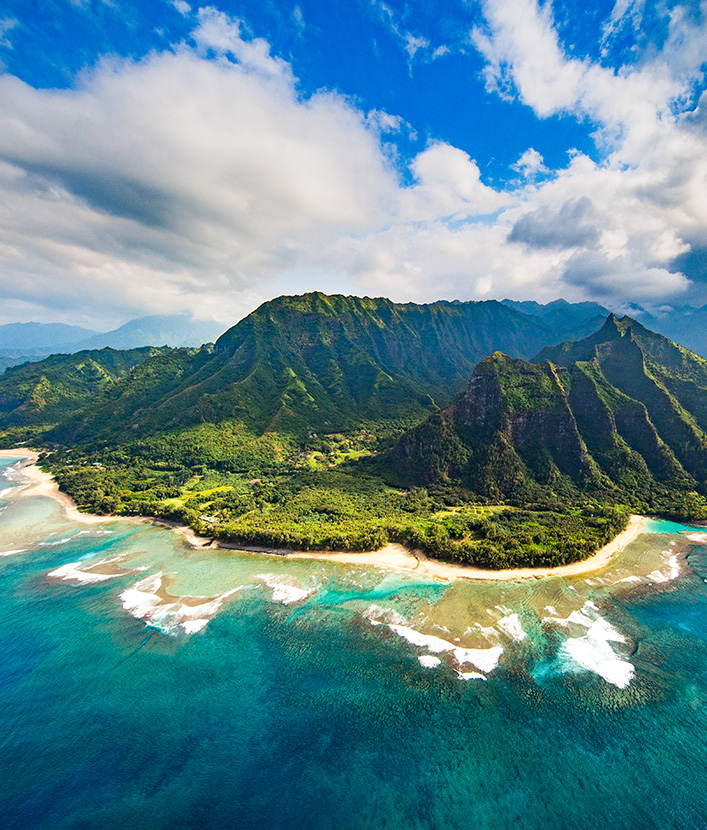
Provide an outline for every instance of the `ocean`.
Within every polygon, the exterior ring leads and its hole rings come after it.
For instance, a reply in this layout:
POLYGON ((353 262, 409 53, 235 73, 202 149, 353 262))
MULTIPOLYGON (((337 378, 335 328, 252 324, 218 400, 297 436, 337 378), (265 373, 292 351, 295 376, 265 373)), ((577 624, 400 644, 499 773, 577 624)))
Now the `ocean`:
POLYGON ((190 549, 182 537, 167 528, 126 520, 87 524, 70 521, 53 499, 21 496, 21 476, 12 458, 0 460, 0 828, 248 828, 502 830, 509 828, 707 828, 707 789, 702 783, 707 760, 707 535, 704 529, 651 520, 643 533, 598 574, 508 583, 446 582, 414 574, 241 552, 190 549))

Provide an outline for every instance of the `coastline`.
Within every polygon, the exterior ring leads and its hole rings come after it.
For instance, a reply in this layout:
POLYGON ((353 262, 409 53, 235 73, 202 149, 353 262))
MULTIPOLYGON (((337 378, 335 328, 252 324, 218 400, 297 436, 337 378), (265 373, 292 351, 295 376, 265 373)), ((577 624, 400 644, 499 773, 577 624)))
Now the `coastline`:
MULTIPOLYGON (((626 528, 611 541, 588 559, 566 565, 547 568, 522 568, 499 570, 487 570, 430 559, 420 552, 412 552, 400 544, 392 543, 377 551, 367 552, 323 551, 294 551, 277 554, 285 558, 296 559, 325 560, 344 564, 369 566, 421 574, 442 580, 467 579, 489 581, 512 581, 584 574, 602 569, 626 546, 640 535, 647 517, 632 514, 626 528)), ((165 526, 180 534, 195 550, 207 547, 213 550, 233 550, 245 553, 253 552, 235 545, 221 546, 213 539, 198 536, 190 527, 151 517, 125 517, 110 515, 104 516, 82 513, 71 498, 60 490, 52 475, 41 470, 36 463, 40 454, 32 449, 19 448, 0 450, 0 457, 13 457, 22 459, 20 470, 30 483, 21 490, 22 496, 43 496, 54 499, 62 506, 68 519, 87 524, 132 520, 165 526)), ((264 553, 277 553, 266 549, 258 550, 264 553)))
POLYGON ((43 496, 54 499, 63 507, 68 519, 86 524, 93 524, 117 520, 130 517, 104 516, 82 513, 71 497, 62 492, 51 474, 43 471, 38 467, 37 462, 39 455, 38 451, 22 448, 15 450, 0 450, 0 457, 16 457, 22 460, 18 470, 28 480, 28 484, 22 486, 20 497, 37 496, 43 496))
POLYGON ((449 581, 458 578, 489 581, 512 581, 584 574, 602 569, 627 545, 639 536, 647 517, 632 514, 627 528, 590 558, 570 564, 548 568, 521 568, 498 570, 487 570, 430 559, 420 552, 412 553, 400 544, 390 544, 378 551, 367 553, 335 552, 292 552, 290 558, 322 559, 348 564, 367 565, 414 572, 449 581))

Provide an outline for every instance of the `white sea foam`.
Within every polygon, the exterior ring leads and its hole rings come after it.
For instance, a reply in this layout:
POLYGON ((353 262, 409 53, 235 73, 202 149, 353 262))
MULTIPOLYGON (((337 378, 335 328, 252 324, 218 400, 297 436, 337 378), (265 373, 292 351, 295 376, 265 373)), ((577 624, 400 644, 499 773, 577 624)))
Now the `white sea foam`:
POLYGON ((500 635, 499 631, 492 626, 483 626, 479 623, 475 623, 473 627, 467 627, 464 633, 466 635, 474 634, 475 635, 480 635, 489 641, 495 644, 499 642, 500 635))
POLYGON ((512 613, 498 621, 497 624, 498 628, 513 639, 514 641, 519 642, 523 640, 527 637, 527 633, 523 629, 519 617, 517 613, 512 613))
POLYGON ((147 621, 152 619, 153 613, 161 604, 163 612, 172 605, 162 604, 162 600, 156 592, 160 590, 162 573, 158 572, 137 582, 132 586, 124 590, 120 595, 121 602, 124 609, 133 616, 147 621))
POLYGON ((695 542, 699 544, 703 544, 707 543, 707 533, 697 533, 695 534, 689 534, 686 538, 690 541, 695 542))
POLYGON ((315 592, 316 588, 305 589, 285 583, 280 577, 269 574, 255 576, 255 578, 260 580, 268 587, 272 589, 272 597, 273 601, 288 605, 302 601, 315 592))
MULTIPOLYGON (((86 563, 80 562, 73 562, 62 566, 48 573, 48 577, 65 581, 74 581, 80 584, 90 584, 102 582, 123 575, 118 573, 112 573, 108 574, 81 570, 80 566, 86 563)), ((96 563, 97 566, 102 563, 96 563)))
POLYGON ((497 667, 504 650, 501 646, 484 649, 474 649, 454 648, 453 654, 458 663, 461 665, 471 664, 483 672, 488 673, 492 671, 497 667))
POLYGON ((44 546, 54 546, 64 544, 69 541, 70 541, 72 537, 66 537, 55 541, 47 542, 40 542, 39 545, 44 546))
MULTIPOLYGON (((162 588, 162 573, 157 573, 141 580, 122 592, 120 596, 123 608, 134 617, 141 619, 147 624, 168 633, 174 632, 179 627, 188 634, 196 633, 205 627, 209 621, 218 611, 224 602, 241 590, 240 586, 214 598, 203 598, 205 602, 198 604, 188 604, 178 599, 168 600, 158 594, 162 588)), ((200 599, 201 597, 190 597, 190 599, 200 599)))
POLYGON ((609 683, 620 688, 627 687, 635 675, 635 667, 630 663, 619 658, 610 645, 603 630, 595 624, 589 630, 585 636, 577 638, 568 638, 561 648, 561 653, 567 656, 580 667, 596 673, 609 683))
POLYGON ((487 680, 486 676, 478 672, 467 672, 457 671, 457 675, 460 679, 465 680, 478 679, 483 680, 487 680))
POLYGON ((389 624, 390 629, 413 645, 423 647, 435 654, 449 652, 460 666, 470 664, 480 670, 488 673, 496 667, 504 650, 499 646, 483 649, 468 649, 462 648, 453 643, 432 635, 426 635, 407 626, 394 624, 389 624))
POLYGON ((680 574, 680 565, 678 555, 669 550, 662 553, 666 559, 668 567, 667 571, 655 570, 646 577, 648 581, 659 584, 669 582, 677 578, 680 574))
POLYGON ((195 633, 199 631, 205 627, 208 623, 209 619, 200 619, 196 620, 186 620, 180 624, 184 631, 189 634, 195 633))
POLYGON ((643 578, 633 575, 621 579, 616 582, 618 583, 643 583, 643 578))
POLYGON ((441 659, 433 655, 423 655, 418 657, 418 659, 421 665, 426 668, 433 668, 441 664, 441 659))
POLYGON ((0 557, 4 557, 26 552, 27 549, 13 549, 15 550, 0 551, 0 557))
POLYGON ((406 619, 396 611, 392 609, 386 609, 373 603, 363 612, 363 616, 373 625, 379 625, 385 623, 392 623, 402 625, 406 625, 406 619))
POLYGON ((587 601, 581 610, 572 612, 566 619, 558 618, 544 618, 544 621, 567 626, 571 623, 587 628, 587 633, 580 637, 570 637, 562 645, 559 652, 560 657, 568 659, 573 666, 594 672, 609 683, 622 689, 628 686, 635 674, 635 666, 621 658, 610 644, 615 643, 626 643, 626 637, 599 614, 599 610, 593 602, 587 601))

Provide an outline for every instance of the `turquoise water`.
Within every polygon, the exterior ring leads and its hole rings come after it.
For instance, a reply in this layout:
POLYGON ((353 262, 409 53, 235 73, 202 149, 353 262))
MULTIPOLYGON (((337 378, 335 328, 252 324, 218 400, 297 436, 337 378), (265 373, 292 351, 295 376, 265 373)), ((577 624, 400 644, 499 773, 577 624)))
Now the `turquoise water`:
POLYGON ((286 561, 265 556, 190 550, 170 530, 122 521, 88 525, 69 522, 50 499, 19 497, 15 490, 0 506, 0 827, 5 828, 534 828, 704 828, 707 824, 707 790, 702 783, 707 748, 707 550, 688 538, 695 529, 655 522, 601 577, 495 585, 447 583, 320 562, 286 561), (451 646, 479 649, 484 667, 456 663, 451 646), (421 647, 409 641, 412 630, 428 638, 421 647), (104 579, 82 584, 75 571, 104 579), (493 647, 503 650, 495 666, 488 664, 493 647), (432 668, 421 664, 424 656, 441 661, 432 668), (160 588, 145 583, 161 572, 160 588))

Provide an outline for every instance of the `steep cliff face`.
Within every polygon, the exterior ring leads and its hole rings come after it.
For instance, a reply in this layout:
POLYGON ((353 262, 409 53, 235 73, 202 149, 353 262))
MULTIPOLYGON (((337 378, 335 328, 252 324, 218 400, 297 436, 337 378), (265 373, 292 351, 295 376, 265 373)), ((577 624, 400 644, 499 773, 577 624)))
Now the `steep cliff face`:
POLYGON ((703 430, 707 413, 707 362, 625 317, 618 321, 612 314, 601 331, 581 341, 546 349, 531 364, 496 353, 478 365, 466 391, 439 415, 403 436, 391 455, 391 464, 400 474, 429 483, 451 479, 484 495, 526 498, 543 488, 558 492, 579 491, 604 497, 641 499, 649 504, 674 493, 707 492, 707 436, 703 430))
POLYGON ((458 479, 478 492, 488 495, 518 495, 534 485, 552 485, 566 479, 579 487, 597 475, 568 402, 567 394, 555 368, 549 364, 535 365, 497 353, 479 364, 465 392, 443 412, 406 434, 394 450, 394 462, 398 470, 411 478, 430 483, 441 478, 458 479))

